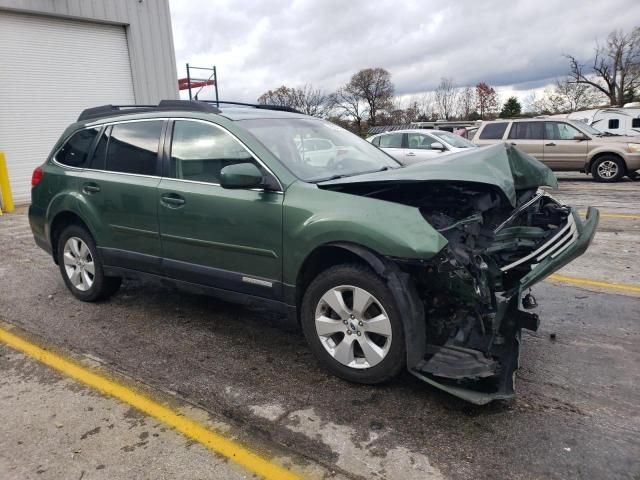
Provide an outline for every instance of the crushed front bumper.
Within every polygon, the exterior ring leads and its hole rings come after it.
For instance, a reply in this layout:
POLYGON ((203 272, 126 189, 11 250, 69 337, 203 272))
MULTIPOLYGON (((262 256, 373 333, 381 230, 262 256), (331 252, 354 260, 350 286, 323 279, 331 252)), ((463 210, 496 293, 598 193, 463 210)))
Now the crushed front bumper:
MULTIPOLYGON (((480 355, 479 351, 469 351, 467 356, 468 364, 473 366, 475 361, 476 372, 482 371, 483 367, 492 374, 492 382, 486 382, 482 374, 476 374, 476 378, 454 378, 450 373, 447 378, 434 374, 434 366, 429 364, 428 359, 409 366, 409 370, 412 374, 435 387, 472 403, 480 405, 496 400, 512 398, 515 394, 515 374, 518 368, 521 336, 521 328, 537 329, 538 317, 524 310, 521 302, 525 291, 531 287, 584 253, 594 238, 599 219, 599 210, 590 206, 584 222, 576 210, 571 208, 568 233, 565 241, 551 252, 541 252, 535 259, 537 263, 531 263, 531 271, 521 279, 518 287, 510 291, 496 294, 498 320, 504 327, 504 343, 491 356, 491 361, 495 363, 495 367, 483 364, 482 358, 474 358, 473 353, 480 355)), ((464 347, 458 353, 451 348, 448 352, 452 362, 465 358, 464 347)))

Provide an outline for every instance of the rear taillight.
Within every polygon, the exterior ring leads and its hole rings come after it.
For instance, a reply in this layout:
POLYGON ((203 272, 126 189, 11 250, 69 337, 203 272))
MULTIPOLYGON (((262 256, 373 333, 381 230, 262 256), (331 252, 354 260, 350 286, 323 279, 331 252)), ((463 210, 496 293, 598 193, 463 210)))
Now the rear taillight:
POLYGON ((41 166, 37 166, 34 170, 32 174, 31 184, 33 188, 34 187, 39 184, 42 179, 44 175, 44 174, 43 170, 41 166))

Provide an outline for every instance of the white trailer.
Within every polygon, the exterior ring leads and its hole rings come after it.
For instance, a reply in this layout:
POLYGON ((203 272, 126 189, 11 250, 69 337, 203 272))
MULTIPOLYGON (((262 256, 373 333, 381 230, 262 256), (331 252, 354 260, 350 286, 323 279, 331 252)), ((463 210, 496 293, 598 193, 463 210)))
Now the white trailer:
POLYGON ((595 109, 573 112, 563 116, 570 119, 581 121, 601 131, 613 134, 629 136, 640 135, 640 102, 627 104, 623 107, 613 107, 601 109, 595 109))

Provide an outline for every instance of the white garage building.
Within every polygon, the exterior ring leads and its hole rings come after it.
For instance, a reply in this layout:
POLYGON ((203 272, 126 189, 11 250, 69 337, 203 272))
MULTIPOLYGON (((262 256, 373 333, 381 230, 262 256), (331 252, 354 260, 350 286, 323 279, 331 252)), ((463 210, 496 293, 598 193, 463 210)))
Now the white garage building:
POLYGON ((29 203, 31 172, 43 162, 60 134, 84 108, 106 104, 156 104, 162 99, 178 99, 177 75, 168 0, 0 0, 0 150, 5 153, 15 204, 29 203))

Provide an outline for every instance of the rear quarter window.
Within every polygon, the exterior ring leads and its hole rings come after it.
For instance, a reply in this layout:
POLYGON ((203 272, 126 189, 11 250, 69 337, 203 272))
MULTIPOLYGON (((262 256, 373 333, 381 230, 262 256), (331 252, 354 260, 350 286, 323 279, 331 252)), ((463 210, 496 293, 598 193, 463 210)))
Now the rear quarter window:
POLYGON ((68 166, 77 167, 81 167, 85 166, 95 140, 99 133, 100 128, 90 128, 79 131, 73 134, 58 152, 55 158, 57 162, 68 166))
POLYGON ((507 127, 508 122, 498 122, 496 123, 490 123, 486 124, 484 128, 480 134, 479 139, 490 139, 497 140, 502 139, 507 127))

